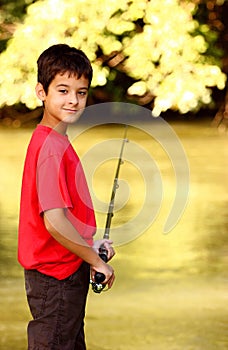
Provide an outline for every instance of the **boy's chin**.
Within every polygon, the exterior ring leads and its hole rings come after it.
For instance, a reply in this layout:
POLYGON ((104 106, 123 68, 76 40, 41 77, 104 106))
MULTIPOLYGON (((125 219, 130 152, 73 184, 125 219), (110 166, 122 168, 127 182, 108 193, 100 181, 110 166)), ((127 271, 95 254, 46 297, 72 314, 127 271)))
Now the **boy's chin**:
POLYGON ((81 116, 83 112, 83 110, 81 110, 76 113, 72 115, 70 115, 64 118, 63 121, 66 124, 73 124, 78 121, 81 116))

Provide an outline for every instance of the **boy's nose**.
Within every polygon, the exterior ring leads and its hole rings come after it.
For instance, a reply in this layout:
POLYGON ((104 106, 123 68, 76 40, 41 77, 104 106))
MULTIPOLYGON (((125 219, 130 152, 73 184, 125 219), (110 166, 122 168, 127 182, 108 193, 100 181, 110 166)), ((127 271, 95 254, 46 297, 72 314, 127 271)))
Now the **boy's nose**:
POLYGON ((78 99, 77 94, 73 94, 73 93, 70 95, 69 102, 74 105, 78 104, 78 99))

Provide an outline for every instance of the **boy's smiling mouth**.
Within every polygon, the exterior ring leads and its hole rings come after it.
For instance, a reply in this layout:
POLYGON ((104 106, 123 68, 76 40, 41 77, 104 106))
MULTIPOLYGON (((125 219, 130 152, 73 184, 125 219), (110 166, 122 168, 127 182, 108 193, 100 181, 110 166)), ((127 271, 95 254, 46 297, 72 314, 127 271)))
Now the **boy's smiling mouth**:
POLYGON ((67 112, 74 113, 79 112, 79 110, 77 110, 69 108, 63 108, 63 110, 67 112))

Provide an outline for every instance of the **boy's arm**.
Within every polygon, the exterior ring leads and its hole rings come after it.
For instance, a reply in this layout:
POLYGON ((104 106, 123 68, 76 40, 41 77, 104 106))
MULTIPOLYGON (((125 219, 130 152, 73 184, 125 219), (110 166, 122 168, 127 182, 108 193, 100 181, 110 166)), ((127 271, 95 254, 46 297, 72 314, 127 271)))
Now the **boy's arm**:
POLYGON ((63 246, 70 251, 85 261, 90 264, 92 269, 98 272, 103 273, 106 277, 104 283, 108 284, 110 289, 114 281, 114 272, 111 266, 105 263, 94 250, 93 248, 88 245, 86 241, 82 238, 78 232, 67 218, 65 214, 65 210, 61 208, 56 208, 44 212, 44 223, 46 228, 53 238, 59 242, 63 246))

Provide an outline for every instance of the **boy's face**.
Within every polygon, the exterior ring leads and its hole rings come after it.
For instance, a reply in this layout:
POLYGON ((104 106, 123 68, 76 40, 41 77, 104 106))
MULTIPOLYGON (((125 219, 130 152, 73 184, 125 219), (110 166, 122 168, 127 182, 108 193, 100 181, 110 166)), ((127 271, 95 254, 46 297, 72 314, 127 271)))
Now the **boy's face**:
POLYGON ((70 75, 67 71, 64 75, 57 74, 50 84, 48 89, 48 93, 46 94, 43 88, 42 84, 38 83, 36 87, 36 91, 38 98, 44 102, 44 109, 43 122, 52 127, 57 127, 60 122, 67 124, 71 124, 78 120, 84 109, 85 108, 88 95, 88 79, 83 76, 81 76, 78 80, 76 76, 70 75))

